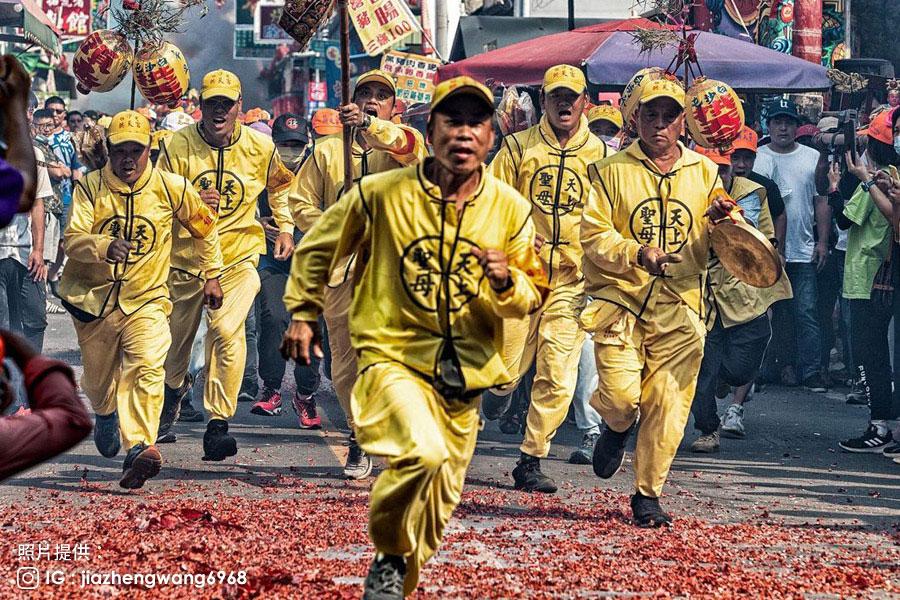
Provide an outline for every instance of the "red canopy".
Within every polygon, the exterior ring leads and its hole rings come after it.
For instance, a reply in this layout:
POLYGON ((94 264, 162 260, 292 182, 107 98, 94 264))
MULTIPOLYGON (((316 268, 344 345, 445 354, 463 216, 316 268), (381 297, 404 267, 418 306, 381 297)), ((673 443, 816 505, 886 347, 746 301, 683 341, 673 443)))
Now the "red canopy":
POLYGON ((438 72, 438 82, 460 75, 468 75, 482 82, 490 80, 507 85, 541 85, 545 71, 550 67, 559 64, 567 64, 581 68, 583 64, 609 36, 616 32, 634 31, 640 29, 680 29, 679 27, 662 25, 644 18, 635 18, 626 20, 612 21, 568 31, 544 36, 491 51, 441 67, 438 72))

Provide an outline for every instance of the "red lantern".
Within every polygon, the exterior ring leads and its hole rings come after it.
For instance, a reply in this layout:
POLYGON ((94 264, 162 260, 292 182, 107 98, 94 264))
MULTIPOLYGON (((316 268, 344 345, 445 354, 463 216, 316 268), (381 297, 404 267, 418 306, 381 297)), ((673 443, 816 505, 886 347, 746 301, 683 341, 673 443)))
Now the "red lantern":
POLYGON ((729 150, 733 141, 738 137, 744 124, 744 111, 740 100, 732 88, 723 82, 702 77, 696 79, 687 92, 686 121, 692 138, 700 145, 707 148, 717 148, 723 151, 729 150))
POLYGON ((188 64, 182 52, 175 46, 168 42, 164 42, 159 46, 155 47, 143 48, 135 58, 134 75, 137 86, 145 98, 153 104, 163 104, 172 107, 178 104, 181 97, 187 92, 190 79, 190 74, 188 64))
POLYGON ((74 56, 72 66, 73 73, 78 81, 77 88, 80 93, 87 94, 92 91, 103 92, 110 91, 121 82, 132 65, 133 57, 133 52, 125 37, 121 33, 110 30, 99 30, 92 33, 82 41, 74 56))

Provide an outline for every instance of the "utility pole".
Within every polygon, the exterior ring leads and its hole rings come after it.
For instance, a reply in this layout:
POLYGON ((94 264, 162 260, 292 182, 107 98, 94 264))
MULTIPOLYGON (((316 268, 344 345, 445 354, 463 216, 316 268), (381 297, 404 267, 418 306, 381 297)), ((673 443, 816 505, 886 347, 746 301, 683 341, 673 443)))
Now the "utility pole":
POLYGON ((448 39, 448 25, 449 19, 447 9, 447 3, 443 0, 438 0, 434 2, 435 16, 435 44, 437 47, 437 52, 439 56, 446 56, 449 54, 448 39))
POLYGON ((575 0, 568 0, 568 30, 570 31, 575 29, 575 5, 574 7, 575 0))

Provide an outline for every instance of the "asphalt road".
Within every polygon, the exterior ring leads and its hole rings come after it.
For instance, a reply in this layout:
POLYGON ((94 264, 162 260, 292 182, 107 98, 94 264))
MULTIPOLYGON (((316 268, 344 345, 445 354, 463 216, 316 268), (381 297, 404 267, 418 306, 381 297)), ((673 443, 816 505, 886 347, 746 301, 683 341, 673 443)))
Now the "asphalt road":
MULTIPOLYGON (((856 594, 872 597, 900 597, 900 466, 879 455, 855 455, 839 451, 837 440, 863 431, 868 414, 866 408, 846 405, 841 390, 824 395, 773 386, 756 395, 744 412, 748 435, 744 440, 723 440, 720 454, 692 455, 687 448, 696 435, 690 424, 665 489, 664 506, 686 525, 673 528, 685 537, 709 527, 772 527, 793 532, 813 527, 820 539, 836 536, 824 552, 868 547, 853 568, 866 569, 869 584, 856 586, 856 594), (885 552, 877 560, 871 556, 873 547, 885 552)), ((348 494, 364 502, 369 482, 344 482, 340 476, 346 430, 328 381, 318 395, 324 423, 322 431, 301 431, 289 407, 278 417, 251 416, 249 404, 241 403, 231 428, 241 449, 235 458, 218 464, 200 461, 204 424, 176 424, 178 443, 160 446, 164 459, 163 472, 142 490, 130 493, 118 490, 122 456, 108 460, 99 455, 89 439, 70 452, 0 485, 0 528, 20 541, 42 519, 24 508, 60 503, 95 524, 104 507, 134 506, 153 509, 193 500, 214 511, 217 502, 294 502, 301 496, 313 503, 348 494)), ((556 520, 566 507, 594 523, 610 510, 611 519, 622 521, 618 535, 632 536, 623 516, 632 484, 630 452, 623 470, 607 482, 595 478, 589 466, 568 465, 565 460, 581 439, 573 424, 565 424, 542 468, 561 485, 556 498, 530 498, 512 490, 511 472, 518 454, 518 438, 500 433, 496 423, 486 423, 470 468, 463 502, 448 531, 448 544, 425 573, 422 597, 505 597, 503 584, 491 584, 490 591, 476 591, 492 579, 464 578, 450 586, 454 549, 468 532, 522 528, 529 548, 546 542, 559 549, 574 534, 556 520)), ((356 509, 360 519, 341 521, 336 511, 330 530, 351 529, 353 543, 330 542, 321 560, 352 563, 352 577, 329 577, 320 573, 321 597, 355 597, 370 554, 364 535, 365 510, 356 509)), ((65 316, 50 316, 45 353, 69 362, 81 374, 81 362, 71 325, 65 316)), ((596 597, 588 587, 572 587, 561 574, 558 585, 549 580, 509 588, 524 597, 596 597)), ((475 546, 465 543, 465 563, 502 560, 503 548, 491 548, 491 540, 510 538, 508 531, 497 538, 487 536, 475 546)), ((644 578, 597 583, 597 593, 641 593, 649 589, 644 578)), ((542 558, 528 554, 514 558, 515 567, 541 571, 542 558)), ((660 581, 657 588, 674 595, 692 595, 700 589, 660 581)), ((843 596, 845 592, 820 584, 806 591, 824 597, 843 596)), ((714 596, 735 595, 728 578, 707 590, 714 596)), ((285 592, 276 582, 261 597, 313 597, 285 592)), ((714 571, 726 571, 728 544, 720 543, 726 558, 706 560, 714 571)), ((9 568, 0 567, 0 597, 15 597, 11 578, 5 590, 2 578, 9 568)), ((822 552, 817 545, 793 541, 808 550, 806 558, 822 552)), ((773 535, 755 529, 746 537, 773 535)), ((306 530, 299 528, 292 534, 302 539, 306 530)), ((634 550, 639 563, 646 548, 634 550)), ((772 573, 771 585, 779 585, 777 572, 772 573)), ((834 560, 837 569, 847 568, 844 561, 834 560)), ((257 595, 243 590, 233 596, 257 595)), ((115 540, 115 529, 103 533, 115 540)))

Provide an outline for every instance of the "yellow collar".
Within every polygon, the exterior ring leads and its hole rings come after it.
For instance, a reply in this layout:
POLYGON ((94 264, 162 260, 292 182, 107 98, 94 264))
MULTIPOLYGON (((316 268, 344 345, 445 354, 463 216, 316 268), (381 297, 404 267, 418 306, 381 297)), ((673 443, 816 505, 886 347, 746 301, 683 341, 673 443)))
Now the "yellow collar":
POLYGON ((539 124, 539 130, 545 142, 553 148, 557 150, 576 150, 586 143, 590 134, 587 118, 583 114, 580 118, 578 127, 570 139, 566 147, 562 149, 558 139, 550 124, 546 115, 541 117, 539 124))
MULTIPOLYGON (((417 167, 417 176, 421 186, 427 195, 433 199, 441 202, 445 201, 439 186, 433 183, 426 177, 425 172, 426 165, 435 159, 431 157, 419 163, 417 167)), ((482 194, 485 184, 485 180, 487 173, 485 166, 483 164, 479 167, 480 171, 480 180, 477 188, 471 197, 465 200, 465 205, 475 201, 482 194)))
POLYGON ((138 192, 147 184, 153 172, 149 159, 144 171, 133 185, 128 185, 116 176, 113 172, 109 162, 102 168, 101 175, 104 183, 114 192, 121 194, 129 194, 138 192))

